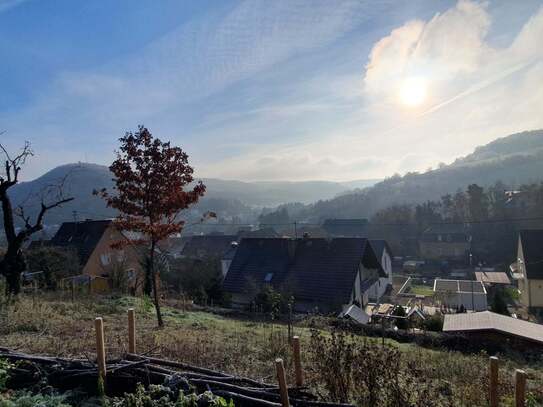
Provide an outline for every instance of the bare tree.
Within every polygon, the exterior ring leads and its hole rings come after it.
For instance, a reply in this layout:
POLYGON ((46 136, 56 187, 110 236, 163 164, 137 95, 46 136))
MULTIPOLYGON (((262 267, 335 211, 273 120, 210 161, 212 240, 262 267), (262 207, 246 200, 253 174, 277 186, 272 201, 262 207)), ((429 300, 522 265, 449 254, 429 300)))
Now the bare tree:
POLYGON ((29 142, 25 142, 24 146, 15 157, 11 157, 5 147, 0 143, 0 148, 5 160, 4 173, 0 175, 0 198, 3 215, 3 226, 8 246, 7 250, 0 263, 0 274, 6 278, 6 295, 17 295, 21 290, 20 277, 27 267, 22 252, 23 244, 35 233, 43 229, 43 223, 46 213, 50 210, 74 199, 70 197, 64 197, 62 193, 63 180, 57 187, 57 193, 52 197, 48 194, 42 194, 40 208, 34 220, 26 214, 22 205, 14 208, 8 193, 8 190, 19 182, 19 176, 21 168, 29 157, 34 156, 29 142), (16 215, 22 220, 23 226, 16 229, 15 220, 16 215))

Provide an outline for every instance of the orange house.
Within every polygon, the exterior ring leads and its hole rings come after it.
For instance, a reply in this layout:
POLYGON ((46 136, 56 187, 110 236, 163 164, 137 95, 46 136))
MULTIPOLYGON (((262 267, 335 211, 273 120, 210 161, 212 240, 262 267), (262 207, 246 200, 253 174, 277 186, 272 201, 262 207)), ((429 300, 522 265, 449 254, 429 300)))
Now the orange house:
POLYGON ((56 247, 72 248, 77 252, 81 266, 81 275, 75 277, 81 281, 88 282, 91 292, 105 292, 115 287, 115 282, 121 278, 125 279, 129 288, 133 291, 139 291, 141 287, 143 274, 139 255, 135 247, 128 245, 120 249, 115 249, 111 246, 116 242, 126 239, 110 220, 86 220, 81 222, 67 222, 63 223, 49 244, 56 247))

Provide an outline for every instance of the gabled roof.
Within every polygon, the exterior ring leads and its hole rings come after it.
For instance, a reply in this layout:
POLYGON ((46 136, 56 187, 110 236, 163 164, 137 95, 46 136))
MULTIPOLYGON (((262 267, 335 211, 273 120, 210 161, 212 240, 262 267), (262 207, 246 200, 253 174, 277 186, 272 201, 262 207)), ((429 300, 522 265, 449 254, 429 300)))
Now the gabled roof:
POLYGON ((51 240, 51 246, 62 247, 69 247, 73 248, 77 251, 81 264, 86 264, 90 256, 106 230, 111 224, 112 220, 102 220, 94 221, 89 220, 80 222, 64 222, 51 240))
POLYGON ((505 272, 494 272, 476 271, 475 274, 476 280, 484 283, 493 284, 503 284, 507 285, 511 284, 510 280, 505 272))
POLYGON ((543 230, 533 229, 535 230, 522 230, 519 232, 519 236, 522 247, 524 258, 526 274, 528 279, 543 279, 543 230))
POLYGON ((386 248, 386 250, 391 258, 391 260, 393 256, 392 251, 389 246, 386 240, 382 239, 370 239, 369 241, 373 249, 379 260, 381 260, 384 251, 386 248))
POLYGON ((230 248, 232 242, 237 241, 237 236, 233 235, 204 235, 202 236, 193 236, 184 246, 181 255, 191 258, 201 258, 209 256, 218 257, 222 257, 226 251, 230 248))
POLYGON ((346 303, 350 298, 360 263, 367 268, 376 269, 383 273, 379 262, 367 240, 363 238, 338 238, 334 239, 314 238, 302 238, 296 239, 277 238, 273 239, 242 239, 224 282, 224 290, 233 293, 243 293, 251 280, 258 285, 269 283, 277 289, 282 289, 292 294, 298 300, 346 303))
POLYGON ((543 325, 538 324, 510 317, 487 311, 482 312, 451 314, 446 314, 444 318, 443 332, 458 332, 481 331, 492 330, 512 335, 543 344, 543 325))

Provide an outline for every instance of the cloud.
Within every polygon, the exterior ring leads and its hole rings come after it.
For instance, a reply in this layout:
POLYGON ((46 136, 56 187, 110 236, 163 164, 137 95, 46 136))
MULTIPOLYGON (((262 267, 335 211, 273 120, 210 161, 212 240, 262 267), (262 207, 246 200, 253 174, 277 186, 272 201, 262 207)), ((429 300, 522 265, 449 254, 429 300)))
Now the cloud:
POLYGON ((0 13, 4 12, 21 5, 28 0, 0 0, 0 13))
POLYGON ((407 22, 380 40, 373 46, 365 72, 364 81, 366 97, 376 107, 375 112, 394 114, 403 107, 399 105, 398 91, 405 80, 414 77, 423 77, 429 84, 432 94, 422 111, 427 114, 437 110, 506 78, 542 57, 543 49, 539 40, 543 34, 543 7, 526 23, 508 48, 493 48, 487 38, 492 19, 487 9, 487 4, 464 0, 460 0, 455 7, 435 16, 428 21, 415 20, 407 22))

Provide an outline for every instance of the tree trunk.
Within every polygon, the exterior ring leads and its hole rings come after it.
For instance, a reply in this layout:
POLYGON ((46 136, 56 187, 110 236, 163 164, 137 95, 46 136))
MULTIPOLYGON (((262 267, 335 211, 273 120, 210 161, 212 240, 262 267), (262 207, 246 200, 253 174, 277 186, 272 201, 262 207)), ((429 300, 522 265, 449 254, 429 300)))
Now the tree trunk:
POLYGON ((26 264, 20 250, 14 250, 12 249, 7 252, 0 263, 0 274, 4 275, 6 279, 6 286, 5 291, 7 296, 14 295, 18 295, 21 290, 21 274, 26 270, 26 264))
POLYGON ((159 293, 158 292, 158 288, 156 270, 154 262, 155 254, 156 243, 152 241, 151 248, 151 252, 149 257, 149 261, 150 275, 152 280, 153 290, 154 303, 156 312, 158 327, 163 327, 164 325, 161 313, 159 293))
POLYGON ((150 264, 151 260, 149 256, 145 256, 145 272, 143 284, 143 292, 145 296, 151 297, 153 290, 153 284, 152 280, 153 280, 151 269, 152 267, 150 264))

